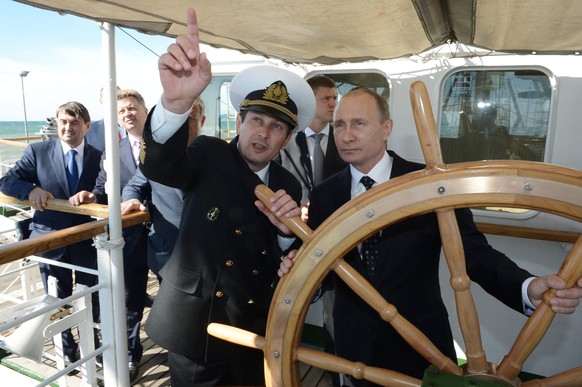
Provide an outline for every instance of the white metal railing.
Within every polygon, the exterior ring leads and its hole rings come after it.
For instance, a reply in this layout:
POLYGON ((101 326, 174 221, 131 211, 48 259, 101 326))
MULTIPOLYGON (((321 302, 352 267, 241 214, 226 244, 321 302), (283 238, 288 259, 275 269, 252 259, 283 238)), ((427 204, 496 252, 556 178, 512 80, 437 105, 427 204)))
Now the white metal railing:
MULTIPOLYGON (((15 305, 0 312, 0 331, 4 333, 18 327, 12 334, 20 329, 26 329, 26 323, 40 316, 48 320, 51 315, 55 316, 55 310, 64 306, 73 305, 72 309, 43 328, 41 332, 27 332, 28 339, 34 340, 34 334, 42 336, 43 342, 54 337, 55 355, 43 352, 41 356, 53 360, 57 365, 57 371, 38 384, 39 387, 48 385, 56 381, 59 386, 68 386, 67 373, 80 366, 81 376, 81 386, 96 386, 99 378, 105 380, 106 385, 119 386, 117 375, 110 375, 108 381, 103 375, 107 372, 97 373, 95 359, 97 355, 115 351, 115 342, 108 334, 102 333, 102 346, 96 350, 93 335, 94 326, 91 305, 91 294, 100 291, 100 298, 112 297, 109 290, 111 282, 100 279, 97 285, 89 288, 77 283, 75 292, 71 296, 42 307, 45 296, 29 299, 14 297, 8 297, 15 305), (81 359, 69 365, 65 366, 61 335, 64 330, 77 326, 81 359)), ((100 271, 38 257, 31 255, 30 260, 45 263, 97 275, 100 271)), ((113 303, 101 302, 101 319, 103 325, 115 326, 114 314, 104 308, 113 303)), ((2 276, 7 276, 16 272, 30 271, 38 267, 38 263, 19 269, 6 271, 2 276)), ((56 296, 56 281, 51 281, 49 285, 50 293, 56 296)), ((127 349, 124 353, 109 355, 110 359, 118 356, 127 357, 127 349)), ((7 340, 11 337, 0 336, 1 340, 7 340)), ((25 282, 25 286, 32 285, 25 282)), ((104 363, 104 370, 108 367, 104 363)))
MULTIPOLYGON (((92 274, 98 275, 98 285, 88 288, 77 285, 76 292, 71 296, 40 308, 43 297, 35 297, 25 291, 18 296, 8 294, 0 295, 0 299, 8 300, 16 304, 13 310, 5 309, 0 325, 0 332, 4 333, 17 327, 16 332, 23 327, 24 323, 44 314, 51 315, 54 309, 67 305, 73 305, 71 314, 66 313, 41 330, 43 341, 55 337, 55 355, 43 354, 57 363, 57 371, 37 386, 44 386, 56 382, 60 386, 71 385, 66 374, 77 367, 81 370, 81 386, 96 386, 100 378, 108 386, 129 386, 129 380, 127 350, 127 337, 125 309, 123 265, 122 251, 124 244, 123 238, 113 241, 109 239, 108 227, 104 226, 106 232, 97 235, 93 238, 97 253, 97 270, 77 266, 35 256, 28 257, 29 261, 22 267, 9 269, 0 274, 0 278, 16 274, 21 277, 25 277, 24 273, 32 273, 38 266, 37 262, 42 262, 92 274), (62 331, 74 326, 78 328, 81 357, 76 363, 65 366, 62 350, 62 342, 59 338, 62 331), (93 323, 90 298, 92 292, 99 292, 102 346, 96 350, 93 338, 93 323), (95 357, 101 353, 103 357, 103 371, 98 373, 95 364, 95 357)), ((102 225, 107 225, 107 219, 86 225, 100 229, 102 225)), ((67 230, 60 230, 53 233, 57 239, 63 237, 67 230)), ((22 241, 29 244, 39 241, 45 236, 22 241)), ((4 253, 13 245, 0 247, 4 253)), ((14 256, 14 252, 10 251, 5 257, 14 256)), ((25 287, 30 288, 29 283, 25 280, 25 287)), ((23 260, 17 260, 21 265, 23 260)), ((0 339, 9 339, 1 336, 0 339)))

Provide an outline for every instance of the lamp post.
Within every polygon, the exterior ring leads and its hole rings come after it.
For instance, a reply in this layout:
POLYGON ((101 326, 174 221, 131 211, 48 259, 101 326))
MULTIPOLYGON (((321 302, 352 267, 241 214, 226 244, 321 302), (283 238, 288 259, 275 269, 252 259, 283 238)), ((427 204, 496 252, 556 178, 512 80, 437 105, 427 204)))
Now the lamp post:
MULTIPOLYGON (((28 138, 28 128, 27 117, 26 106, 24 88, 24 77, 26 77, 29 73, 29 71, 22 71, 21 73, 20 71, 21 82, 23 101, 24 112, 25 126, 25 136, 28 138)), ((26 140, 28 143, 28 139, 26 140)))

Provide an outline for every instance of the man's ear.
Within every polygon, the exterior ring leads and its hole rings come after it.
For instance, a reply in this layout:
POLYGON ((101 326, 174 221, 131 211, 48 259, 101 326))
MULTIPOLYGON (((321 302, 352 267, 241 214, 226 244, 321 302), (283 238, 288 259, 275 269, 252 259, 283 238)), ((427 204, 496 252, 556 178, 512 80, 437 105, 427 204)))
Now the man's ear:
POLYGON ((236 117, 236 135, 239 135, 240 127, 242 120, 240 114, 237 114, 236 117))
POLYGON ((285 148, 285 147, 291 138, 292 136, 293 130, 289 130, 286 138, 281 148, 281 149, 285 148))
POLYGON ((393 121, 390 117, 384 124, 384 127, 383 132, 384 130, 383 137, 384 141, 387 141, 389 137, 391 134, 393 126, 393 121))

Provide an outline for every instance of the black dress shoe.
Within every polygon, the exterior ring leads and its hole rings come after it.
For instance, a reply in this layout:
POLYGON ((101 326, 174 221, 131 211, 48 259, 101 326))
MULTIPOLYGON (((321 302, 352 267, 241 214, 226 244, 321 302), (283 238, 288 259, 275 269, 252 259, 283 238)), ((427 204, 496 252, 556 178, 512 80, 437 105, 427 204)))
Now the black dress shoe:
POLYGON ((96 366, 100 368, 103 368, 103 356, 102 354, 98 354, 97 356, 96 354, 95 360, 96 366))
MULTIPOLYGON (((64 356, 65 365, 68 365, 73 363, 79 360, 79 356, 77 353, 73 353, 75 354, 65 355, 64 356)), ((75 375, 79 372, 79 370, 75 368, 68 372, 69 377, 70 376, 75 375)))
POLYGON ((79 355, 76 353, 68 355, 66 355, 64 357, 64 361, 69 364, 73 363, 79 360, 79 355))
POLYGON ((139 373, 139 367, 137 362, 132 362, 132 361, 128 363, 129 376, 130 382, 133 382, 137 377, 139 373))

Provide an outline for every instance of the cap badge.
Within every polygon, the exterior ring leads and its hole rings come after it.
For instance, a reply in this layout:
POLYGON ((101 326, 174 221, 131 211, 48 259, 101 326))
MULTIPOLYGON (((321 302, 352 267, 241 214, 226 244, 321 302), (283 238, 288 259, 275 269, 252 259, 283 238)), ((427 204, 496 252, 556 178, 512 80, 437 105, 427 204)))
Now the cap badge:
POLYGON ((266 100, 269 100, 277 102, 283 105, 287 105, 289 97, 286 87, 280 80, 270 85, 265 91, 262 97, 266 100))

